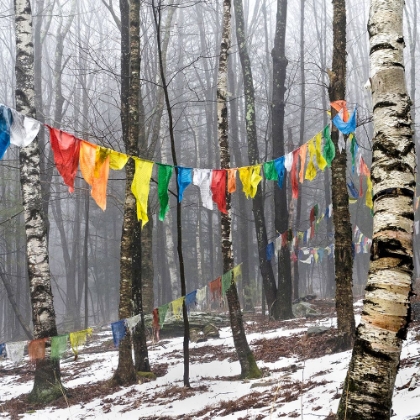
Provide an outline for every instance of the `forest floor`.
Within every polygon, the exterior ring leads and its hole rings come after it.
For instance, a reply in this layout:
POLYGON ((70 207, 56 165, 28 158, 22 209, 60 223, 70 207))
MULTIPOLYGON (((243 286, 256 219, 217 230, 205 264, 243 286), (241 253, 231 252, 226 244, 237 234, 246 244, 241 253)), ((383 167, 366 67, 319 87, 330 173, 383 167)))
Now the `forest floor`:
MULTIPOLYGON (((288 321, 274 321, 255 315, 245 315, 247 337, 259 365, 264 374, 263 378, 254 380, 239 380, 240 367, 235 354, 230 328, 220 328, 220 336, 201 343, 190 343, 190 389, 183 388, 183 370, 182 337, 164 339, 157 343, 149 343, 149 359, 157 380, 146 381, 127 387, 111 387, 109 381, 118 364, 118 351, 113 347, 111 331, 96 332, 80 352, 78 360, 66 359, 61 363, 62 381, 67 391, 66 396, 45 407, 28 404, 27 396, 33 386, 33 367, 26 358, 18 367, 7 360, 0 362, 0 418, 21 419, 136 419, 140 420, 171 419, 238 419, 260 420, 265 419, 333 419, 341 394, 341 388, 352 352, 335 352, 336 334, 333 302, 320 300, 313 302, 323 315, 309 319, 301 318, 288 321), (311 336, 306 333, 311 326, 329 327, 323 334, 311 336)), ((409 336, 404 344, 393 400, 394 420, 419 418, 420 410, 420 322, 411 322, 409 336)), ((360 312, 362 302, 355 303, 356 312, 360 312)))

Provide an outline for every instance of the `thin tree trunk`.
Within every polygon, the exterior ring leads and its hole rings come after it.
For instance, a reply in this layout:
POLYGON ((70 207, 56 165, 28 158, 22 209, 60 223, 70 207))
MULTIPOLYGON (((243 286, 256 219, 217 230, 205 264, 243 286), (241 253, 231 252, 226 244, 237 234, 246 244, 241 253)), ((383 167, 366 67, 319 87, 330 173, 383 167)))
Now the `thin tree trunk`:
MULTIPOLYGON (((287 0, 277 0, 277 5, 276 26, 274 44, 272 52, 273 64, 273 86, 272 109, 272 128, 273 150, 273 159, 285 155, 284 140, 285 86, 286 74, 286 69, 288 61, 285 55, 285 47, 287 12, 287 0)), ((292 305, 292 286, 290 252, 287 246, 281 248, 278 259, 278 282, 277 299, 280 310, 279 319, 288 319, 293 318, 292 305)), ((286 188, 287 183, 287 179, 284 179, 284 187, 281 189, 274 187, 275 227, 277 232, 282 233, 288 229, 288 212, 286 188)))
MULTIPOLYGON (((40 178, 40 157, 37 138, 28 146, 20 149, 20 165, 22 193, 27 244, 27 261, 31 295, 32 315, 35 339, 56 336, 57 332, 51 285, 51 279, 47 241, 47 234, 42 202, 40 178)), ((29 0, 14 0, 15 16, 16 46, 16 109, 29 117, 35 117, 34 90, 34 56, 32 38, 32 26, 31 5, 29 0)), ((30 394, 29 399, 34 402, 49 402, 59 397, 65 392, 61 384, 60 366, 58 361, 46 359, 37 361, 36 365, 34 386, 30 394)))
MULTIPOLYGON (((352 280, 352 268, 353 264, 352 247, 352 234, 346 178, 347 157, 345 148, 340 154, 338 147, 338 140, 339 136, 338 129, 333 125, 331 132, 331 136, 337 152, 331 166, 332 174, 332 194, 333 216, 335 231, 335 270, 337 325, 339 333, 337 348, 343 350, 351 348, 354 339, 355 325, 353 305, 352 280)), ((330 76, 329 97, 331 102, 344 99, 346 90, 346 0, 333 0, 333 58, 330 76)), ((335 109, 331 107, 331 116, 334 117, 336 113, 335 109)))
POLYGON ((389 419, 391 415, 392 397, 403 341, 406 337, 410 313, 409 299, 413 269, 412 231, 413 227, 413 199, 415 191, 415 147, 412 136, 410 109, 411 102, 406 90, 403 54, 404 43, 403 30, 403 0, 372 0, 368 28, 370 39, 370 69, 373 105, 374 136, 373 141, 373 157, 371 173, 373 185, 374 215, 373 222, 373 239, 371 251, 371 259, 361 321, 358 327, 353 352, 338 411, 338 419, 389 419))
MULTIPOLYGON (((120 254, 120 286, 119 319, 125 319, 132 316, 132 305, 131 301, 132 295, 133 261, 133 245, 134 233, 137 222, 135 198, 131 190, 131 186, 134 176, 134 159, 129 159, 125 167, 126 174, 125 199, 120 254)), ((137 139, 134 135, 138 121, 138 108, 132 101, 133 95, 130 95, 130 14, 130 8, 128 0, 120 0, 121 24, 121 117, 123 137, 125 144, 126 153, 130 155, 138 155, 137 139)), ((113 377, 113 381, 122 385, 136 383, 136 373, 132 357, 131 342, 130 334, 128 332, 119 345, 119 357, 118 366, 113 377)), ((137 83, 139 83, 139 74, 137 74, 137 83)), ((131 1, 138 2, 138 0, 130 0, 131 1)), ((135 99, 137 102, 138 95, 135 99)))
MULTIPOLYGON (((228 74, 228 58, 231 41, 231 0, 223 0, 223 21, 221 47, 219 61, 217 91, 217 121, 221 167, 227 170, 230 166, 230 159, 228 137, 227 80, 228 74)), ((261 372, 256 364, 255 359, 246 339, 242 316, 236 284, 232 280, 231 285, 226 292, 233 338, 235 347, 241 367, 241 378, 257 378, 261 377, 261 372)), ((221 214, 221 235, 222 243, 221 247, 223 263, 223 272, 225 273, 232 269, 234 264, 232 244, 231 225, 231 195, 226 193, 226 208, 227 212, 221 214)))

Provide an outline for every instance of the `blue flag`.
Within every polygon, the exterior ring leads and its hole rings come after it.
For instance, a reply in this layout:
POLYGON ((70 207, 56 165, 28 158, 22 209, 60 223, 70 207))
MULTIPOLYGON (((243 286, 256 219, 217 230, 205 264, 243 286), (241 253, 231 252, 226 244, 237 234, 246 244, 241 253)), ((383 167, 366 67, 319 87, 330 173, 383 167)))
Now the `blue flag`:
POLYGON ((285 161, 285 156, 282 156, 274 160, 274 166, 276 171, 278 175, 278 185, 281 189, 283 187, 283 183, 285 172, 285 167, 284 163, 285 161))
POLYGON ((356 128, 356 110, 358 109, 355 109, 347 122, 343 121, 339 114, 336 115, 332 120, 334 124, 337 128, 339 130, 344 134, 347 135, 354 132, 356 128))
POLYGON ((113 335, 113 339, 115 347, 118 347, 120 343, 125 336, 126 335, 126 331, 125 320, 120 320, 111 324, 111 327, 113 335))
POLYGON ((267 261, 271 261, 272 258, 274 254, 274 242, 270 242, 272 243, 267 244, 266 251, 266 257, 267 261))
POLYGON ((11 110, 3 105, 0 105, 0 160, 3 156, 7 149, 10 145, 10 127, 13 121, 13 118, 11 110))
POLYGON ((177 168, 177 179, 179 190, 178 201, 181 202, 183 198, 183 194, 185 189, 192 183, 192 178, 193 170, 192 168, 178 167, 177 168))

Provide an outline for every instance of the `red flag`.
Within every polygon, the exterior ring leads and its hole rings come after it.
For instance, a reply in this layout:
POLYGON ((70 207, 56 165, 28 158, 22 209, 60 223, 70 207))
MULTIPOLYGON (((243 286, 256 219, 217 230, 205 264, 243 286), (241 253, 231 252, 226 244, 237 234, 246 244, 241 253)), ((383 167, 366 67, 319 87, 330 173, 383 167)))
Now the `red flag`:
POLYGON ((219 210, 223 213, 227 214, 226 205, 226 170, 222 169, 220 170, 213 170, 212 173, 211 190, 213 195, 212 196, 213 201, 217 204, 219 210))
POLYGON ((80 140, 74 136, 70 134, 54 128, 47 126, 49 130, 51 146, 54 154, 54 160, 58 171, 62 177, 66 185, 68 185, 70 193, 74 192, 74 180, 78 169, 80 148, 80 140))
POLYGON ((293 151, 293 161, 290 175, 291 177, 292 197, 292 198, 297 199, 298 197, 299 192, 299 188, 297 174, 297 170, 299 154, 299 149, 293 151))

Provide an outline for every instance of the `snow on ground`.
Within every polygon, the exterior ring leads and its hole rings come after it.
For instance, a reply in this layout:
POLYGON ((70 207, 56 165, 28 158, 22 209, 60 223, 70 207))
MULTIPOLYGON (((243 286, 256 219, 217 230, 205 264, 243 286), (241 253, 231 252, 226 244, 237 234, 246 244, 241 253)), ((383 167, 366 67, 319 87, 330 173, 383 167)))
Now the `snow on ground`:
MULTIPOLYGON (((149 355, 151 367, 167 365, 167 372, 153 381, 113 390, 107 395, 84 402, 70 403, 64 408, 51 407, 28 411, 18 418, 25 419, 62 420, 73 419, 169 419, 173 418, 194 419, 253 419, 257 420, 283 418, 324 419, 337 410, 343 382, 351 355, 350 351, 311 358, 311 354, 316 354, 317 348, 309 348, 305 356, 280 357, 273 361, 258 360, 258 365, 265 371, 265 376, 258 380, 241 380, 234 378, 240 374, 239 362, 232 359, 234 348, 230 328, 221 328, 219 338, 202 343, 191 343, 190 381, 192 390, 183 389, 183 377, 182 338, 167 339, 150 346, 149 355)), ((118 352, 110 346, 111 332, 98 335, 81 351, 78 361, 62 361, 63 385, 71 392, 84 384, 84 393, 89 393, 89 386, 94 387, 110 378, 118 363, 118 352)), ((420 341, 416 340, 417 331, 411 331, 402 351, 401 368, 397 378, 393 406, 395 420, 413 419, 420 414, 420 376, 418 365, 420 358, 420 341)), ((26 359, 18 370, 8 361, 0 362, 0 418, 11 418, 1 403, 31 391, 34 374, 26 359)), ((255 351, 257 340, 274 340, 282 337, 286 339, 296 334, 301 339, 309 326, 317 325, 334 326, 335 318, 324 318, 315 320, 301 320, 300 326, 296 327, 296 321, 281 323, 280 327, 247 334, 248 341, 255 351)))

